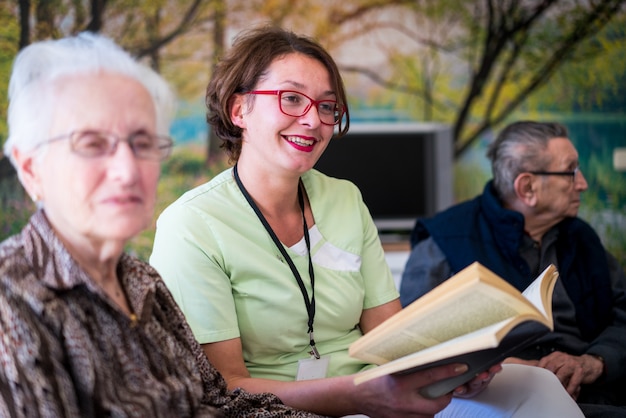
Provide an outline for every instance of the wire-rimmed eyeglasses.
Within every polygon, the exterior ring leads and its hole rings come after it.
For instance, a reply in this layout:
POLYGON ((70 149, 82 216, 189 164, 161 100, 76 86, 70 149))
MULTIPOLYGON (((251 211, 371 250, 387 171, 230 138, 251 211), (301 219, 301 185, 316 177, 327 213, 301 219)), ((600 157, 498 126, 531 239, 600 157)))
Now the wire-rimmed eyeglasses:
POLYGON ((127 142, 136 158, 145 160, 162 161, 169 157, 173 146, 173 141, 169 136, 151 134, 143 131, 134 132, 124 139, 115 134, 96 130, 84 130, 82 131, 75 131, 49 139, 37 145, 37 147, 42 145, 61 140, 69 139, 70 143, 70 147, 73 152, 83 157, 90 158, 95 158, 111 155, 116 151, 118 143, 122 141, 127 142))
POLYGON ((328 125, 335 125, 339 123, 345 111, 344 107, 339 105, 335 100, 315 100, 302 93, 291 90, 254 90, 245 93, 248 94, 271 95, 278 95, 279 108, 283 114, 294 117, 300 117, 306 114, 312 106, 316 107, 321 123, 328 125))
POLYGON ((571 177, 573 182, 575 180, 576 176, 580 171, 580 167, 576 166, 573 170, 569 171, 529 171, 530 174, 548 176, 569 176, 571 177))

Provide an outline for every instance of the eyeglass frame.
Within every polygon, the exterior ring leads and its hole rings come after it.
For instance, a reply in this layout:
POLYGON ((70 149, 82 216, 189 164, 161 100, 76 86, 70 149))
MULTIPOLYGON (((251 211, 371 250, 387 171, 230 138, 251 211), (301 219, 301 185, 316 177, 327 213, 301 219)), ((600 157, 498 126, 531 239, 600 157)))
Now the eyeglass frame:
POLYGON ((571 176, 573 181, 575 180, 576 176, 576 174, 580 172, 580 167, 578 166, 571 171, 540 171, 542 170, 534 171, 528 171, 528 173, 536 175, 553 176, 571 176))
POLYGON ((335 103, 337 110, 339 113, 337 120, 332 124, 324 122, 320 116, 320 122, 325 125, 330 126, 336 125, 340 123, 346 111, 345 105, 341 105, 335 100, 328 99, 320 100, 315 100, 303 93, 295 90, 252 90, 244 93, 246 94, 261 95, 276 95, 278 99, 279 110, 287 116, 298 118, 304 116, 314 105, 319 115, 319 104, 326 102, 330 102, 335 103), (309 103, 301 115, 294 115, 287 113, 283 110, 282 104, 280 99, 282 94, 286 92, 289 93, 295 93, 305 97, 309 100, 309 103))
POLYGON ((88 130, 78 130, 56 136, 47 140, 41 142, 36 145, 35 149, 45 145, 65 139, 69 139, 70 143, 70 148, 72 152, 84 158, 98 158, 113 155, 117 149, 119 142, 126 142, 131 149, 135 157, 142 160, 155 161, 164 161, 170 156, 173 146, 173 139, 167 135, 151 134, 144 131, 137 131, 122 139, 119 135, 109 132, 97 130, 88 130), (75 147, 76 139, 77 135, 90 134, 88 133, 96 134, 108 139, 109 147, 103 154, 94 155, 90 155, 77 151, 75 147), (157 145, 156 149, 159 151, 160 155, 156 158, 143 157, 138 154, 133 144, 132 140, 140 135, 144 135, 157 140, 157 145), (110 141, 112 137, 113 142, 110 141))

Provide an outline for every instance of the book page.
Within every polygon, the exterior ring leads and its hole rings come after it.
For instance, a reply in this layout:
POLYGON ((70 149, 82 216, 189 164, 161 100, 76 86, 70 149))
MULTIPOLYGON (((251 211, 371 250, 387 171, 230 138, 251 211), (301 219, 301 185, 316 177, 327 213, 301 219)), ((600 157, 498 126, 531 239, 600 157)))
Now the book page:
POLYGON ((363 349, 359 350, 358 342, 367 338, 368 334, 350 346, 350 355, 375 364, 381 364, 442 343, 511 318, 517 316, 540 316, 538 312, 532 305, 519 303, 519 291, 517 296, 504 292, 485 283, 477 282, 471 286, 471 291, 464 293, 462 297, 452 299, 431 307, 408 321, 402 321, 397 324, 388 323, 384 329, 388 337, 371 339, 363 349))
POLYGON ((558 278, 558 272, 555 266, 551 264, 526 288, 522 294, 547 318, 552 322, 552 296, 554 287, 558 278))
POLYGON ((388 374, 400 373, 405 374, 414 372, 439 365, 454 363, 463 363, 468 365, 468 371, 458 376, 433 383, 426 391, 429 395, 439 396, 472 379, 476 374, 486 370, 491 366, 500 362, 518 351, 549 331, 548 327, 541 323, 532 320, 519 322, 512 318, 430 348, 406 356, 364 371, 356 375, 354 379, 355 384, 359 384, 365 381, 388 374))
MULTIPOLYGON (((402 329, 407 327, 418 318, 426 316, 435 310, 447 309, 447 305, 454 309, 459 301, 474 293, 477 286, 490 287, 495 292, 501 295, 509 295, 509 302, 517 311, 534 310, 532 304, 514 287, 477 262, 467 267, 439 285, 391 317, 353 344, 355 351, 360 351, 363 345, 367 346, 377 340, 383 340, 388 338, 390 333, 395 329, 402 329)), ((491 323, 496 322, 500 319, 495 319, 491 323)))
POLYGON ((509 319, 489 326, 484 329, 460 336, 452 340, 446 342, 436 347, 430 347, 423 350, 389 362, 381 366, 358 373, 354 380, 355 384, 358 384, 373 378, 402 371, 408 368, 430 363, 445 358, 464 353, 497 346, 499 342, 498 331, 504 327, 508 328, 511 320, 509 319))

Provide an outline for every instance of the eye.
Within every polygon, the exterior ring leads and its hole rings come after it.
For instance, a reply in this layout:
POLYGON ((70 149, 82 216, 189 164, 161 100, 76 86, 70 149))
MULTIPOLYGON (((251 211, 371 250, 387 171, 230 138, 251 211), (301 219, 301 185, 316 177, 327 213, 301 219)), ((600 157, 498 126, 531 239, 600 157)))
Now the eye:
POLYGON ((148 150, 152 150, 155 146, 155 140, 153 136, 144 132, 140 132, 132 135, 129 140, 132 146, 135 151, 148 150))
POLYGON ((84 131, 76 134, 73 144, 74 150, 85 155, 101 155, 107 153, 110 147, 110 139, 103 133, 95 131, 84 131))
POLYGON ((332 101, 323 101, 319 103, 319 107, 318 108, 321 113, 328 114, 328 115, 337 113, 338 111, 338 107, 336 102, 332 101))
POLYGON ((301 105, 304 101, 304 97, 301 95, 297 93, 293 92, 283 92, 281 98, 283 105, 292 106, 297 106, 301 105))

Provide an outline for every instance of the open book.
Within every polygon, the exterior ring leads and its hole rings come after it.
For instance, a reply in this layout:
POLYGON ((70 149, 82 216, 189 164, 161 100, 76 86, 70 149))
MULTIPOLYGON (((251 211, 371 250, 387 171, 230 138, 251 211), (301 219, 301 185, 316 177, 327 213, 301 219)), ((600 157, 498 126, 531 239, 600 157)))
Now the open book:
POLYGON ((523 293, 482 265, 476 262, 456 274, 354 342, 349 349, 349 354, 353 357, 379 365, 355 375, 355 385, 386 374, 407 373, 449 363, 467 363, 470 369, 461 375, 439 381, 421 390, 422 395, 433 398, 448 393, 490 367, 515 354, 549 331, 553 330, 552 307, 552 293, 559 274, 554 265, 548 266, 523 293))

